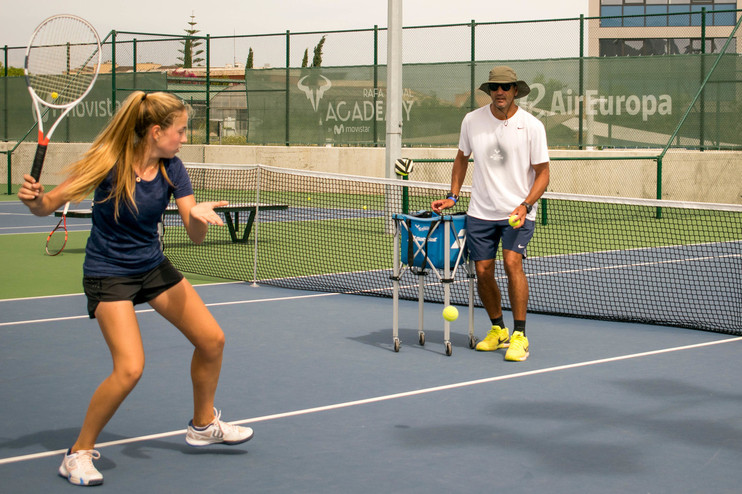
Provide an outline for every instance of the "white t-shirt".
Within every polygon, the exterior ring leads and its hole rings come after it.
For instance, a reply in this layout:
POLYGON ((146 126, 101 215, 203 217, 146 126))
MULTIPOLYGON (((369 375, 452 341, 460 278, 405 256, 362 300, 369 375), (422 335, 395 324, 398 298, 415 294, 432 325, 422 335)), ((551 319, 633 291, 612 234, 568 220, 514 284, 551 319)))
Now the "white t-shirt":
MULTIPOLYGON (((479 219, 490 220, 506 220, 512 211, 525 200, 533 185, 535 178, 535 171, 531 165, 549 162, 545 128, 540 120, 519 107, 514 115, 506 121, 495 118, 488 105, 468 113, 464 118, 461 127, 459 146, 464 155, 473 155, 474 163, 472 179, 472 191, 468 214, 479 219)), ((537 208, 535 204, 533 209, 526 217, 535 221, 537 208)))

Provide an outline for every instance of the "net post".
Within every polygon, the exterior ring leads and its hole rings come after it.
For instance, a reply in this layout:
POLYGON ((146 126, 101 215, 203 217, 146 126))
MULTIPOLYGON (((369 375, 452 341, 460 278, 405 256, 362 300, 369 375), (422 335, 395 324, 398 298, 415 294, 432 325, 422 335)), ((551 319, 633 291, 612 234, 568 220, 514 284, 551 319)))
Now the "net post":
MULTIPOLYGON (((408 214, 409 212, 409 193, 408 188, 409 187, 405 186, 402 189, 402 208, 403 214, 408 214)), ((402 180, 407 180, 409 179, 408 175, 404 175, 406 176, 402 176, 402 180)))
MULTIPOLYGON (((657 162, 657 174, 656 195, 656 199, 661 200, 662 198, 662 156, 658 156, 656 160, 657 162)), ((662 219, 662 208, 658 206, 656 209, 656 219, 662 219)))
POLYGON ((12 170, 11 166, 12 158, 12 151, 8 150, 6 151, 7 157, 7 194, 10 195, 12 194, 12 170))
MULTIPOLYGON (((258 165, 256 171, 257 176, 256 179, 255 212, 254 230, 253 237, 254 244, 253 261, 253 277, 252 286, 257 288, 258 249, 259 219, 260 190, 261 186, 261 171, 262 165, 258 165)), ((240 215, 238 211, 236 215, 240 215)))

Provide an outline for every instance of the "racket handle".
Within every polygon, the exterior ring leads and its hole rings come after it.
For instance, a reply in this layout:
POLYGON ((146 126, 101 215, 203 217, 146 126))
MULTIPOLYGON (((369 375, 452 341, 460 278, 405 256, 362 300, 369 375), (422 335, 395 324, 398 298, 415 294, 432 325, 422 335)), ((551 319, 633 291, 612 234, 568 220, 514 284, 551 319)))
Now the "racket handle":
POLYGON ((47 149, 47 145, 39 143, 37 147, 36 153, 34 159, 30 175, 37 181, 39 180, 43 165, 47 149))

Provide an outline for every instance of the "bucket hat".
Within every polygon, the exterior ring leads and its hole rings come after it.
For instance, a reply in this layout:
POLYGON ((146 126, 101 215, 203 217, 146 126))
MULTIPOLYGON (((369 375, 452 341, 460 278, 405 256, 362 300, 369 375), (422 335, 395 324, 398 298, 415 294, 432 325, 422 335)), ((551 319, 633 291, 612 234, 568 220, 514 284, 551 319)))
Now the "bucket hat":
POLYGON ((518 89, 516 97, 514 98, 521 98, 529 94, 530 88, 526 82, 518 79, 514 70, 507 66, 496 66, 490 70, 488 80, 480 85, 479 89, 489 95, 490 94, 489 87, 489 83, 515 83, 518 89))

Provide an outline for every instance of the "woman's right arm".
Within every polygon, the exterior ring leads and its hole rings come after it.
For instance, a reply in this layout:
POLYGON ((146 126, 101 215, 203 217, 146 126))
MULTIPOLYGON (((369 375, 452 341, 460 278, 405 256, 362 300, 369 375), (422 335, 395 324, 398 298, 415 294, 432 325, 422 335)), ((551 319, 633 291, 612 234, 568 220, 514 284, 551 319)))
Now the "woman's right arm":
POLYGON ((70 178, 66 179, 64 182, 47 193, 44 192, 44 187, 33 179, 30 175, 24 175, 24 181, 19 190, 18 197, 29 209, 35 216, 46 216, 52 213, 64 204, 69 200, 65 194, 70 178))

